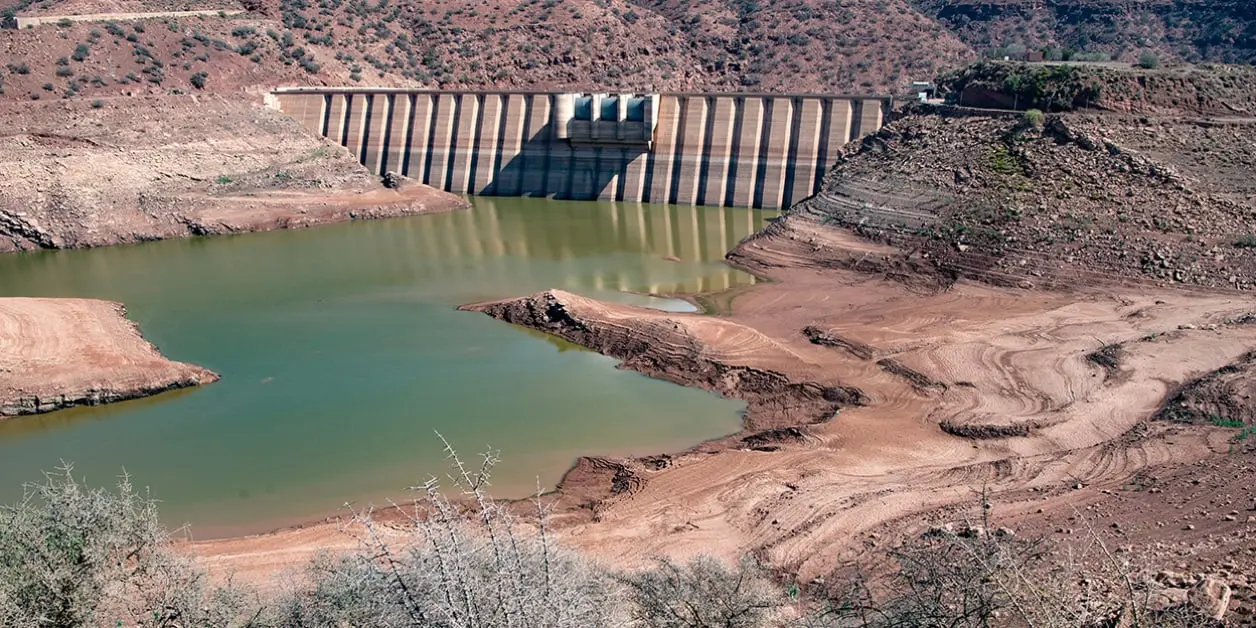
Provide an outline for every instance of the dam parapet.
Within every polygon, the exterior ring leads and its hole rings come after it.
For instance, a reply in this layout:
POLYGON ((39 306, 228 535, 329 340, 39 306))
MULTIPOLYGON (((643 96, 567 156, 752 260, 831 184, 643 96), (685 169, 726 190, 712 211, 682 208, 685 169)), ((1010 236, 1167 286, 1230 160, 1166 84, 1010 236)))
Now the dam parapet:
POLYGON ((669 204, 781 208, 814 194, 844 144, 881 127, 893 103, 889 97, 822 95, 687 94, 533 92, 458 92, 381 88, 279 88, 267 97, 270 105, 296 118, 309 130, 344 145, 368 168, 378 174, 394 171, 449 192, 483 195, 552 197, 557 199, 638 201, 669 204))

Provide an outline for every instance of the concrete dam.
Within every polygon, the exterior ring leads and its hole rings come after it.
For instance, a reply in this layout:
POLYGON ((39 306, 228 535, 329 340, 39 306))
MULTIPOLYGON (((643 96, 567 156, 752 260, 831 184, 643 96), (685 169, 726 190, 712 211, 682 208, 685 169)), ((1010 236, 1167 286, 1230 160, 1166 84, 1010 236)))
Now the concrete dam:
POLYGON ((496 196, 530 196, 583 200, 616 200, 688 205, 782 208, 813 194, 844 143, 880 129, 892 105, 891 98, 824 95, 528 93, 427 91, 375 88, 280 88, 267 97, 270 105, 299 120, 309 130, 340 143, 376 174, 393 171, 449 192, 496 196))

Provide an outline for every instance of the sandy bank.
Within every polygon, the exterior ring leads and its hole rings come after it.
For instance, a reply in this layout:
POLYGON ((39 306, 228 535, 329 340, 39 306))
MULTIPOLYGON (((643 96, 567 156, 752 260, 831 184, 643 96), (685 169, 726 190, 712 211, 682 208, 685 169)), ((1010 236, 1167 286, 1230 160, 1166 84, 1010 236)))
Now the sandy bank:
POLYGON ((157 394, 167 390, 210 383, 218 379, 218 375, 204 368, 166 359, 142 337, 135 324, 125 317, 125 310, 121 304, 102 300, 77 299, 0 298, 0 419, 18 415, 48 412, 77 405, 96 405, 157 394))

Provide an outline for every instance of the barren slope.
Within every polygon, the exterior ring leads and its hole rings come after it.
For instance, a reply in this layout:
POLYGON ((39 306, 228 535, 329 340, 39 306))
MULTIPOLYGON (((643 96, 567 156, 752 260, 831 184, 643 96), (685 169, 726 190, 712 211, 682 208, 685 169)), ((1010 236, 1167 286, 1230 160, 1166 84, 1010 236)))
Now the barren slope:
MULTIPOLYGON (((814 270, 832 255, 880 259, 892 255, 799 214, 739 246, 737 257, 777 280, 735 297, 730 315, 719 320, 608 305, 557 292, 475 309, 581 342, 625 360, 624 366, 707 387, 708 371, 677 358, 676 345, 684 355, 737 356, 727 362, 776 372, 792 385, 813 382, 862 391, 863 407, 844 403, 831 421, 815 424, 804 412, 792 415, 760 402, 750 405, 747 433, 705 445, 685 454, 630 461, 583 460, 564 480, 560 492, 572 541, 617 560, 633 563, 655 553, 673 554, 758 552, 783 569, 807 577, 825 573, 861 551, 857 539, 894 521, 920 528, 923 513, 967 502, 974 487, 985 485, 996 495, 1028 491, 1063 495, 1072 484, 1118 484, 1148 465, 1187 462, 1213 454, 1226 437, 1206 430, 1186 431, 1149 420, 1173 385, 1232 362, 1256 346, 1256 327, 1249 322, 1256 303, 1247 298, 1113 287, 1068 294, 996 288, 961 281, 940 292, 840 269, 814 270), (1109 345, 1122 347, 1119 360, 1105 362, 1089 356, 1109 345), (638 347, 628 352, 607 337, 627 338, 638 347)), ((722 391, 755 400, 734 386, 722 391)))
POLYGON ((1131 61, 1136 60, 1141 51, 1155 51, 1167 59, 1237 63, 1250 63, 1256 59, 1256 31, 1251 4, 1246 0, 1137 0, 1120 2, 1112 0, 911 0, 914 7, 944 24, 973 48, 982 51, 1010 46, 1033 49, 1052 47, 1106 54, 1131 61))
MULTIPOLYGON (((699 6, 681 2, 572 0, 564 2, 497 3, 444 0, 424 4, 284 0, 249 3, 247 16, 166 18, 129 22, 43 26, 23 31, 7 31, 0 45, 9 67, 0 73, 4 98, 41 99, 179 90, 227 92, 294 84, 410 85, 427 87, 628 89, 648 91, 737 90, 901 93, 909 84, 973 57, 970 50, 936 23, 910 8, 904 0, 831 3, 808 0, 761 4, 726 0, 699 6)), ((56 13, 63 3, 44 3, 41 12, 56 13)), ((62 10, 79 10, 83 2, 74 2, 62 10)))
MULTIPOLYGON (((816 197, 803 202, 796 211, 826 223, 850 226, 866 238, 896 246, 907 254, 892 259, 917 270, 931 268, 943 283, 959 275, 1011 285, 1065 286, 1108 281, 1140 281, 1149 285, 1186 284, 1251 290, 1256 272, 1256 239, 1249 172, 1256 154, 1256 125, 1241 123, 1210 127, 1188 120, 1071 114, 1048 117, 1044 129, 1028 127, 1017 117, 947 117, 923 113, 907 116, 847 147, 816 197)), ((907 275, 919 282, 919 272, 907 275)))
POLYGON ((0 111, 0 166, 7 176, 0 180, 0 250, 87 247, 172 237, 296 227, 359 218, 407 215, 466 207, 463 199, 413 183, 398 190, 387 190, 342 147, 312 136, 291 119, 259 106, 185 97, 110 100, 103 108, 85 107, 83 102, 11 104, 0 111))

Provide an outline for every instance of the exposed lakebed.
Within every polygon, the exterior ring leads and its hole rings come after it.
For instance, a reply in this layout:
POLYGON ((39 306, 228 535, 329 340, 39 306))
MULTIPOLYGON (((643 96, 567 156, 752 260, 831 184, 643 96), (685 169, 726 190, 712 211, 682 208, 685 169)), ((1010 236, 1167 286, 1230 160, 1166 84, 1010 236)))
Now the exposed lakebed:
POLYGON ((551 338, 454 308, 458 304, 560 288, 595 298, 663 308, 685 308, 685 302, 647 297, 643 293, 712 292, 755 282, 721 262, 725 250, 763 225, 770 211, 476 197, 470 211, 280 232, 152 243, 136 246, 0 256, 0 296, 75 296, 122 301, 147 338, 172 359, 198 363, 223 375, 217 384, 109 406, 82 408, 0 422, 0 503, 20 499, 21 485, 66 459, 93 484, 107 484, 124 469, 163 502, 163 513, 170 524, 191 523, 196 537, 253 532, 332 513, 346 501, 378 501, 445 469, 436 430, 470 458, 489 445, 503 452, 493 483, 498 493, 517 495, 554 483, 577 455, 626 455, 672 450, 737 430, 742 403, 618 370, 613 360, 551 338))

